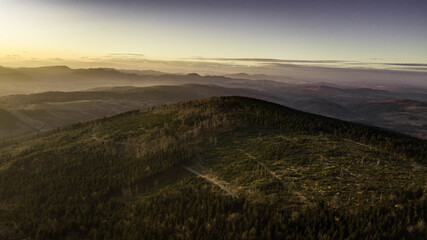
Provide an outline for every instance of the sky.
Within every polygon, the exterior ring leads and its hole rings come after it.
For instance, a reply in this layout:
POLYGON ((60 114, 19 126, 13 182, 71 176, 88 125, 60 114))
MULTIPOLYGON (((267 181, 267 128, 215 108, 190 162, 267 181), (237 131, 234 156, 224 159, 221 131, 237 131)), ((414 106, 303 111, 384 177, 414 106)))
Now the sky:
POLYGON ((283 61, 294 64, 330 64, 350 67, 367 63, 371 66, 383 68, 411 68, 415 70, 425 70, 427 62, 427 0, 360 0, 356 1, 338 0, 157 0, 123 0, 119 1, 107 0, 0 0, 0 64, 4 65, 23 64, 34 65, 70 63, 97 63, 114 67, 127 62, 128 67, 139 67, 130 64, 136 60, 145 61, 161 61, 218 62, 245 65, 283 61))

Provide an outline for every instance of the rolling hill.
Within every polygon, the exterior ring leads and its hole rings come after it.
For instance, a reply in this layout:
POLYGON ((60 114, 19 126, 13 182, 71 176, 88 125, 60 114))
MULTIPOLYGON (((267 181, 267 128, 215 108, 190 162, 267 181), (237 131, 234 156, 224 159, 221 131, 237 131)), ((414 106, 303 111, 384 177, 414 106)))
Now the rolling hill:
POLYGON ((412 101, 427 103, 427 92, 426 88, 403 87, 399 85, 375 86, 371 88, 361 87, 351 87, 337 83, 326 82, 303 84, 296 80, 291 84, 289 79, 277 77, 272 79, 265 75, 234 74, 223 76, 202 76, 198 74, 172 74, 153 71, 121 70, 105 68, 74 69, 64 66, 52 66, 35 68, 10 68, 0 67, 0 106, 29 126, 25 131, 13 132, 7 135, 0 134, 0 139, 51 128, 134 109, 142 109, 148 106, 165 104, 202 97, 236 95, 259 98, 313 113, 340 119, 368 124, 397 131, 421 138, 427 139, 427 129, 425 125, 427 114, 425 103, 414 107, 407 107, 397 104, 396 101, 412 101), (144 94, 153 90, 161 85, 167 85, 169 90, 159 89, 152 102, 148 97, 144 98, 144 94), (190 87, 181 87, 181 85, 207 85, 210 90, 200 90, 200 86, 191 91, 190 87), (129 98, 123 86, 129 87, 129 96, 133 96, 136 100, 129 98), (158 99, 165 93, 165 100, 158 99), (182 95, 175 97, 175 91, 182 95), (93 89, 103 90, 95 93, 93 89))
POLYGON ((150 107, 173 103, 186 100, 216 96, 227 96, 236 95, 252 97, 263 97, 262 93, 255 90, 232 88, 225 88, 212 85, 186 84, 177 86, 157 86, 141 88, 135 87, 108 87, 91 89, 86 91, 68 92, 49 92, 26 95, 13 95, 0 97, 0 107, 5 110, 0 112, 0 119, 9 119, 14 118, 17 122, 10 120, 1 124, 0 129, 0 140, 8 138, 20 136, 26 134, 49 130, 62 126, 115 114, 126 111, 138 109, 146 109, 150 107))
POLYGON ((226 87, 214 85, 193 84, 141 87, 124 86, 118 87, 100 87, 83 91, 67 92, 48 92, 25 95, 21 94, 0 97, 0 107, 23 123, 19 128, 2 125, 10 131, 0 133, 0 139, 9 138, 40 131, 48 130, 65 125, 106 116, 134 109, 145 109, 149 107, 173 103, 180 101, 213 96, 227 96, 231 95, 253 97, 289 106, 304 111, 345 120, 353 121, 381 127, 423 138, 427 138, 427 129, 425 125, 427 118, 427 108, 425 102, 406 99, 397 99, 392 97, 393 93, 382 91, 368 91, 364 88, 360 91, 320 86, 321 87, 307 86, 278 88, 273 85, 265 90, 257 90, 256 86, 249 88, 226 87))
POLYGON ((306 113, 264 101, 240 97, 216 97, 151 108, 145 111, 132 111, 92 121, 83 122, 54 130, 6 141, 0 145, 0 239, 7 239, 285 239, 425 239, 427 210, 427 141, 376 128, 306 113))
POLYGON ((38 129, 34 129, 22 121, 17 117, 15 115, 4 109, 0 108, 0 139, 9 138, 27 134, 38 131, 36 130, 38 129))

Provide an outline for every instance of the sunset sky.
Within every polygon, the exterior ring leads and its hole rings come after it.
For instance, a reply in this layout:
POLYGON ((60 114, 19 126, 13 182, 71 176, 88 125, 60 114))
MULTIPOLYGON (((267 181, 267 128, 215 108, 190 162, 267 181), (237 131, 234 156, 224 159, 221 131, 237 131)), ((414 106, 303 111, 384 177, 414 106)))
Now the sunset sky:
POLYGON ((48 62, 53 64, 62 59, 81 61, 89 59, 106 62, 116 59, 144 59, 172 61, 183 60, 238 62, 250 58, 321 61, 333 60, 378 63, 420 64, 423 68, 427 62, 427 0, 363 0, 357 1, 335 0, 312 1, 306 0, 218 0, 214 1, 206 0, 119 0, 0 0, 0 66, 20 62, 48 62))

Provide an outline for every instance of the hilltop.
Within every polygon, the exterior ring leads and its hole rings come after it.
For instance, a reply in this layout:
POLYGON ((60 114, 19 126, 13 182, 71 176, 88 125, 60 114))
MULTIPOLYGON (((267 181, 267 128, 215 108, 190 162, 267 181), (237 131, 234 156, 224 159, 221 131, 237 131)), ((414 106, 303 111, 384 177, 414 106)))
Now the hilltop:
POLYGON ((240 97, 214 97, 151 108, 143 111, 132 111, 109 117, 77 124, 4 142, 0 145, 0 238, 13 239, 26 238, 41 239, 166 239, 171 236, 177 239, 261 239, 380 238, 387 239, 404 237, 418 239, 426 237, 427 196, 426 175, 427 141, 380 129, 303 112, 264 101, 240 97))
POLYGON ((106 116, 109 116, 134 109, 144 110, 151 107, 174 103, 186 100, 216 96, 229 96, 236 95, 252 97, 262 97, 262 93, 254 90, 234 88, 226 88, 213 85, 187 84, 174 86, 130 87, 107 87, 91 89, 85 91, 67 92, 48 92, 26 95, 12 95, 0 97, 0 140, 53 129, 58 127, 83 121, 91 120, 106 116))

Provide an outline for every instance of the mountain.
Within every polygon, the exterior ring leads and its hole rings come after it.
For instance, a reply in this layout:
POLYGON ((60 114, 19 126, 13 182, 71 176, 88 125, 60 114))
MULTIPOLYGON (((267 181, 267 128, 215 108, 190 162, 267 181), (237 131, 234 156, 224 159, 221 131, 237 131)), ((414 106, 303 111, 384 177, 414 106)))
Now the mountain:
POLYGON ((26 134, 53 129, 65 125, 102 117, 115 114, 126 111, 138 109, 144 109, 165 104, 175 103, 180 101, 201 98, 216 96, 230 96, 235 95, 262 98, 263 94, 257 91, 244 89, 232 88, 226 88, 210 85, 186 84, 188 85, 170 86, 158 86, 142 88, 134 87, 109 87, 90 89, 86 91, 68 92, 49 92, 27 95, 13 95, 0 97, 0 106, 5 110, 0 112, 0 119, 17 119, 4 122, 0 127, 0 139, 20 136, 26 134))
POLYGON ((369 101, 365 103, 353 106, 352 111, 358 114, 358 118, 360 122, 364 122, 368 124, 373 124, 384 128, 393 129, 396 131, 402 132, 426 139, 427 137, 427 103, 408 99, 392 99, 390 100, 369 101))
POLYGON ((226 88, 214 85, 184 84, 185 85, 155 86, 142 88, 129 86, 125 87, 100 87, 83 91, 67 92, 49 92, 26 95, 20 94, 0 97, 0 107, 6 110, 25 124, 18 128, 9 128, 4 124, 4 129, 11 129, 6 133, 0 133, 0 139, 9 138, 43 130, 47 130, 64 125, 101 117, 135 109, 143 109, 154 106, 192 99, 214 96, 241 96, 254 97, 293 107, 300 110, 331 117, 358 122, 390 129, 423 138, 427 138, 427 130, 424 125, 427 120, 427 110, 424 102, 408 99, 390 99, 391 93, 383 91, 372 91, 366 94, 352 90, 350 94, 344 89, 321 86, 301 86, 297 88, 288 87, 284 88, 271 88, 272 90, 256 90, 256 86, 249 85, 245 89, 233 87, 226 88))
POLYGON ((0 108, 0 139, 4 139, 32 133, 38 131, 38 129, 36 129, 24 122, 19 118, 15 115, 6 110, 0 108))
POLYGON ((147 76, 157 76, 166 75, 169 74, 164 72, 152 70, 132 70, 120 69, 121 72, 134 74, 138 75, 147 76))
POLYGON ((78 91, 98 87, 132 85, 147 86, 158 85, 153 80, 154 77, 140 76, 133 73, 127 73, 114 69, 102 68, 80 69, 71 69, 65 66, 53 66, 49 67, 29 68, 0 68, 0 96, 15 94, 24 94, 39 93, 49 91, 78 91))
POLYGON ((322 99, 318 99, 314 98, 312 99, 299 101, 293 104, 292 107, 293 107, 300 110, 322 115, 327 116, 333 117, 341 119, 353 119, 358 116, 356 114, 350 110, 336 103, 322 99))
POLYGON ((347 122, 299 111, 264 101, 240 97, 215 97, 152 108, 146 111, 132 111, 92 121, 83 122, 58 129, 3 142, 0 146, 0 239, 253 239, 424 239, 427 235, 425 224, 427 213, 427 141, 373 127, 347 122))
MULTIPOLYGON (((393 102, 402 99, 427 103, 427 90, 422 88, 399 87, 397 84, 390 87, 379 86, 375 88, 350 87, 336 83, 322 82, 318 83, 302 84, 295 80, 292 84, 285 78, 270 78, 264 75, 251 75, 243 73, 220 76, 202 76, 196 73, 186 74, 171 74, 153 71, 138 71, 103 68, 81 69, 71 69, 65 66, 51 66, 53 67, 30 68, 0 68, 0 96, 20 94, 11 98, 0 98, 0 106, 15 115, 34 129, 18 133, 20 134, 48 129, 66 124, 103 116, 133 109, 139 109, 149 105, 173 103, 168 99, 159 102, 156 96, 154 103, 150 103, 150 99, 134 101, 125 96, 118 97, 113 88, 126 86, 135 87, 150 87, 162 85, 175 86, 190 84, 211 85, 230 89, 226 95, 236 95, 254 97, 293 107, 297 109, 331 117, 382 127, 414 136, 427 139, 427 130, 425 124, 427 120, 427 110, 421 106, 409 108, 396 108, 393 102), (81 92, 93 89, 111 89, 113 97, 107 100, 93 98, 83 94, 72 93, 76 96, 83 96, 79 99, 75 98, 72 103, 66 104, 60 98, 68 94, 56 94, 57 98, 42 106, 38 104, 22 106, 4 106, 5 99, 17 100, 18 98, 29 99, 21 94, 31 95, 39 93, 64 91, 81 92), (380 102, 389 112, 377 111, 376 107, 380 102), (243 88, 247 92, 257 92, 248 94, 240 94, 243 88), (46 115, 41 121, 39 115, 46 115), (33 115, 33 107, 38 111, 33 115), (97 107, 95 100, 99 103, 97 107), (82 107, 82 111, 77 110, 82 107)), ((187 100, 196 97, 222 96, 223 90, 219 90, 215 94, 207 95, 195 95, 189 91, 188 98, 177 98, 175 102, 181 100, 187 100)), ((17 136, 17 134, 11 134, 7 136, 17 136)))

